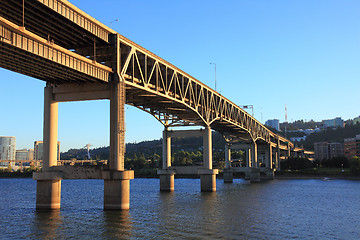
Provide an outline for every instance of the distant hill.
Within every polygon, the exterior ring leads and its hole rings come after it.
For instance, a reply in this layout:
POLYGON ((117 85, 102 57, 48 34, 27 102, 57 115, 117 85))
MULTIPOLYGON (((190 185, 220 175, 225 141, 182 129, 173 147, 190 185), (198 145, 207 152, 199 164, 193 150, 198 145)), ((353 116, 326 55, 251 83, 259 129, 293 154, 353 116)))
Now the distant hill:
MULTIPOLYGON (((144 141, 137 143, 126 143, 126 152, 125 157, 131 158, 135 155, 143 155, 144 157, 148 157, 156 154, 161 156, 162 152, 162 139, 158 140, 144 141)), ((179 151, 186 151, 191 152, 202 151, 203 143, 202 137, 189 137, 185 138, 172 138, 171 142, 172 144, 172 153, 175 153, 179 151)), ((87 149, 71 149, 66 152, 61 153, 61 159, 70 159, 74 158, 79 159, 85 159, 87 155, 87 149)), ((110 147, 101 147, 99 148, 90 149, 90 154, 93 159, 109 159, 109 155, 110 147)), ((221 152, 224 150, 225 142, 223 138, 220 133, 213 132, 212 136, 213 140, 213 146, 214 152, 221 152)))
POLYGON ((360 134, 360 124, 358 123, 355 125, 348 124, 343 128, 339 127, 335 129, 331 128, 327 128, 326 130, 316 133, 311 134, 307 137, 305 141, 299 143, 306 149, 314 149, 314 143, 317 142, 338 142, 342 143, 344 142, 344 138, 351 138, 356 136, 354 135, 360 134))

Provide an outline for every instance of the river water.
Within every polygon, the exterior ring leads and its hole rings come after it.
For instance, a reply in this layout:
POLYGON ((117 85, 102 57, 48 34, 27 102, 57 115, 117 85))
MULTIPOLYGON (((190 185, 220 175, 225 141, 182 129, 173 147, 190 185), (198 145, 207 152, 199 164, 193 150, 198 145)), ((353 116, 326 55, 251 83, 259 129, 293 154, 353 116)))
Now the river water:
POLYGON ((61 210, 52 212, 35 212, 35 203, 36 181, 29 179, 0 179, 0 239, 360 239, 360 181, 341 180, 323 181, 318 179, 302 180, 276 180, 253 184, 241 179, 235 179, 233 184, 224 184, 222 180, 217 180, 217 193, 200 193, 200 179, 175 179, 175 193, 159 193, 159 179, 131 179, 131 209, 127 211, 103 211, 103 180, 62 180, 62 195, 61 210))

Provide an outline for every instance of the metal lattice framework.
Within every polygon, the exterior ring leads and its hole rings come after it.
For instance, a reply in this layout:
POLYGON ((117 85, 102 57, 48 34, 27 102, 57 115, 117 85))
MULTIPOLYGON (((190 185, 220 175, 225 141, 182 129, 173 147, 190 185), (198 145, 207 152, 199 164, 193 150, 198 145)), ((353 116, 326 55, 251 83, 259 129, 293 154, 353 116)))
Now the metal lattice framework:
POLYGON ((214 129, 223 133, 235 135, 239 137, 256 140, 261 139, 267 142, 270 142, 270 131, 249 114, 245 111, 229 100, 194 78, 176 67, 121 36, 121 65, 122 69, 121 74, 127 85, 127 102, 145 110, 155 116, 165 125, 170 125, 177 123, 181 120, 189 124, 206 125, 210 126, 214 129), (170 123, 166 123, 166 120, 175 120, 170 123))
POLYGON ((274 144, 280 144, 285 148, 294 146, 287 140, 273 133, 244 110, 220 94, 193 77, 142 47, 124 37, 102 24, 68 2, 61 0, 27 0, 23 6, 21 0, 0 0, 0 66, 8 69, 59 85, 66 83, 82 84, 92 82, 100 83, 105 85, 115 79, 114 75, 120 72, 120 79, 126 83, 126 103, 139 108, 153 115, 166 126, 189 125, 196 125, 209 126, 227 136, 245 141, 261 141, 274 144), (25 13, 20 9, 26 9, 25 13), (120 67, 121 71, 116 70, 120 67))

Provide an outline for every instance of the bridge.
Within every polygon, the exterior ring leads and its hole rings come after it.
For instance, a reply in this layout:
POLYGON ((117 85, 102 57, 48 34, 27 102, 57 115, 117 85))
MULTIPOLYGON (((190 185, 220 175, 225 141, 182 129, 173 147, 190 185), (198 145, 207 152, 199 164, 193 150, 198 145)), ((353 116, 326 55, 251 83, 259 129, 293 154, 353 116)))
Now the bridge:
POLYGON ((223 180, 231 182, 235 171, 244 171, 251 182, 260 181, 260 172, 264 172, 269 179, 273 179, 275 170, 279 168, 280 156, 289 157, 294 146, 290 141, 272 132, 245 111, 228 99, 185 72, 106 26, 65 0, 9 0, 0 2, 0 67, 46 81, 44 92, 44 148, 43 171, 34 173, 33 177, 37 182, 36 209, 60 209, 61 180, 75 178, 97 178, 104 179, 104 209, 129 209, 129 182, 134 176, 133 171, 124 169, 125 135, 124 104, 130 104, 152 115, 164 125, 163 138, 163 167, 157 171, 160 176, 160 191, 174 191, 174 174, 179 173, 185 174, 195 173, 201 176, 201 191, 216 191, 216 175, 219 171, 212 168, 212 130, 220 132, 227 143, 225 147, 226 163, 223 180), (85 172, 57 165, 58 102, 108 99, 110 103, 110 156, 108 168, 85 172), (204 148, 203 167, 182 169, 171 165, 171 137, 202 136, 204 148), (245 149, 247 155, 247 167, 240 169, 231 168, 231 148, 245 149), (176 126, 201 126, 200 130, 172 130, 176 126))

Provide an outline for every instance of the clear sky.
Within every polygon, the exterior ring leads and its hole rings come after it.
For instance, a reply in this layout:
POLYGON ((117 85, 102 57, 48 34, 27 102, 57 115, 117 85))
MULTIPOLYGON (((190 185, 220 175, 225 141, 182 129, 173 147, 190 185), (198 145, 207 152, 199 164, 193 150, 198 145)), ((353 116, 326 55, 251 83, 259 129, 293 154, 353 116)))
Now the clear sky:
MULTIPOLYGON (((214 66, 208 63, 213 62, 217 64, 217 90, 236 104, 243 105, 253 104, 256 118, 263 123, 268 119, 279 119, 283 123, 285 116, 285 103, 288 111, 288 121, 294 121, 299 119, 320 121, 326 119, 341 117, 345 120, 360 116, 359 92, 360 83, 360 0, 233 0, 229 1, 201 0, 162 1, 134 0, 130 1, 116 0, 93 1, 83 0, 71 0, 73 4, 108 26, 112 20, 120 20, 111 24, 113 29, 188 73, 214 89, 214 66)), ((1 105, 0 128, 0 136, 16 136, 17 148, 33 148, 33 141, 42 139, 43 113, 43 92, 44 82, 0 68, 0 99, 1 105)), ((87 102, 59 103, 59 137, 62 152, 72 148, 80 148, 89 143, 96 147, 109 146, 109 101, 87 101, 87 102)), ((163 127, 151 115, 129 106, 126 109, 126 142, 136 142, 161 138, 163 127)))

